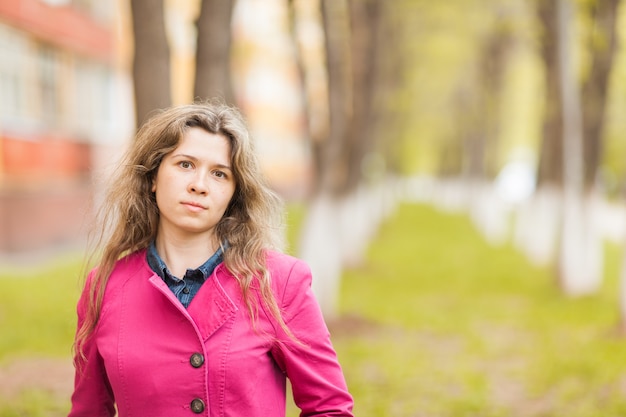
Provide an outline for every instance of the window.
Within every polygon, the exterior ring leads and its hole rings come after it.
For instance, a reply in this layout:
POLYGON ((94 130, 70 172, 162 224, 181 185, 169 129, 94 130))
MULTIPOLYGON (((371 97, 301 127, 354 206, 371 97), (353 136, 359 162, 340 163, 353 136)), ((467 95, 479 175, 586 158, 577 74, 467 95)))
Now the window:
POLYGON ((7 26, 0 24, 0 56, 2 60, 0 67, 0 124, 6 124, 10 125, 18 122, 22 119, 26 118, 27 110, 25 107, 25 95, 26 75, 23 70, 24 66, 24 58, 28 51, 28 43, 17 31, 7 26))
POLYGON ((59 114, 60 102, 58 93, 59 79, 59 61, 57 52, 52 48, 44 45, 40 45, 38 53, 38 91, 40 98, 40 119, 48 126, 56 126, 59 118, 59 114))

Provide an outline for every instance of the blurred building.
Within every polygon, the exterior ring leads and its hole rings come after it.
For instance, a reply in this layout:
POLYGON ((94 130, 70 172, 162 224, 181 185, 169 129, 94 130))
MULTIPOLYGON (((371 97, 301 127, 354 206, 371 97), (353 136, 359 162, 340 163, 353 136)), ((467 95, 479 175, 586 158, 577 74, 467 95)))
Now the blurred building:
MULTIPOLYGON (((10 253, 79 242, 85 237, 97 187, 98 178, 104 176, 134 133, 134 113, 131 70, 133 45, 129 2, 125 0, 0 0, 0 253, 10 253)), ((245 113, 261 154, 262 164, 273 186, 288 197, 297 197, 306 193, 311 170, 309 149, 304 137, 304 119, 301 86, 288 24, 286 4, 279 0, 238 0, 233 19, 233 77, 238 101, 245 113)), ((172 94, 174 105, 191 101, 195 61, 195 19, 199 11, 199 0, 166 0, 166 27, 172 55, 172 94)))
POLYGON ((288 199, 301 199, 309 193, 312 171, 310 145, 306 140, 306 124, 304 86, 298 66, 296 46, 291 32, 287 2, 282 0, 237 0, 233 19, 233 77, 237 101, 245 114, 260 155, 262 167, 272 187, 288 199))
POLYGON ((97 0, 0 0, 0 251, 5 252, 29 250, 77 241, 85 232, 84 225, 91 208, 90 175, 97 163, 100 149, 114 148, 116 142, 123 141, 134 116, 124 92, 128 87, 119 64, 116 42, 118 2, 97 0))

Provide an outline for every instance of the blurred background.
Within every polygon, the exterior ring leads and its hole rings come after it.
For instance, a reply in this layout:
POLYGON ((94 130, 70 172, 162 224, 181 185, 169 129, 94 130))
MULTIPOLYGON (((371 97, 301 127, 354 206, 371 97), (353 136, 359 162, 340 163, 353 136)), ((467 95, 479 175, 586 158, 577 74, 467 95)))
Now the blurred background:
POLYGON ((248 121, 268 180, 287 202, 286 250, 308 261, 314 273, 314 288, 332 332, 361 416, 626 415, 626 366, 622 336, 626 327, 626 235, 626 7, 621 0, 157 0, 0 0, 0 289, 0 404, 0 416, 64 415, 73 378, 69 356, 74 327, 74 304, 79 290, 81 254, 104 180, 140 125, 157 109, 217 96, 240 108, 248 121), (474 359, 507 361, 522 346, 516 365, 491 377, 474 359), (498 347, 492 347, 494 323, 485 324, 481 311, 488 317, 504 315, 512 322, 496 331, 498 347), (431 366, 465 356, 469 359, 446 371, 431 366), (587 356, 562 356, 572 346, 583 346, 587 356), (469 349, 458 349, 458 334, 466 335, 469 349), (41 373, 54 376, 49 384, 36 385, 41 373), (440 323, 432 313, 444 311, 448 318, 440 323), (467 320, 481 318, 478 332, 467 320), (537 359, 529 350, 552 353, 537 359), (382 361, 403 358, 405 366, 382 361), (550 371, 537 377, 537 364, 550 371), (518 376, 529 367, 533 376, 518 376))

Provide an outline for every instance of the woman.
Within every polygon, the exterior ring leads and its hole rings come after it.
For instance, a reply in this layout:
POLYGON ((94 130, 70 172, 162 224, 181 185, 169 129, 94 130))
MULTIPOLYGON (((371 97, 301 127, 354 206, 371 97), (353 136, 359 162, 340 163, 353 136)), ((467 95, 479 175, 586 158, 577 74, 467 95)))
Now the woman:
POLYGON ((311 275, 306 263, 276 251, 281 207, 279 199, 265 186, 246 126, 237 110, 220 103, 201 103, 170 108, 156 115, 141 128, 111 183, 101 214, 99 245, 102 249, 98 267, 91 271, 78 304, 78 327, 75 343, 76 376, 70 417, 125 416, 223 416, 264 417, 285 416, 286 377, 290 380, 295 401, 304 416, 352 416, 352 402, 326 326, 310 288, 311 275))

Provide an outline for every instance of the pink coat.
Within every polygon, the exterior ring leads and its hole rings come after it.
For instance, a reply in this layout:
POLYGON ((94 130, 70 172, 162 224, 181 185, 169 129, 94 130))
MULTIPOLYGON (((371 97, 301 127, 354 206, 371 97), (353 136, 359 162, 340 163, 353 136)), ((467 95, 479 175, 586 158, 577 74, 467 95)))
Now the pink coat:
MULTIPOLYGON (((352 416, 352 401, 318 305, 310 288, 311 278, 310 270, 304 262, 283 254, 269 251, 267 264, 272 277, 272 288, 287 325, 299 340, 299 344, 288 338, 267 312, 260 308, 256 328, 252 328, 237 282, 221 263, 201 288, 187 309, 183 307, 160 277, 153 272, 147 264, 145 251, 140 251, 118 262, 107 285, 100 320, 93 336, 86 345, 87 362, 77 370, 70 417, 114 416, 116 407, 120 417, 176 417, 180 416, 285 417, 286 376, 291 381, 295 403, 302 409, 302 416, 352 416)), ((84 292, 78 304, 79 321, 84 318, 85 296, 84 292)))

